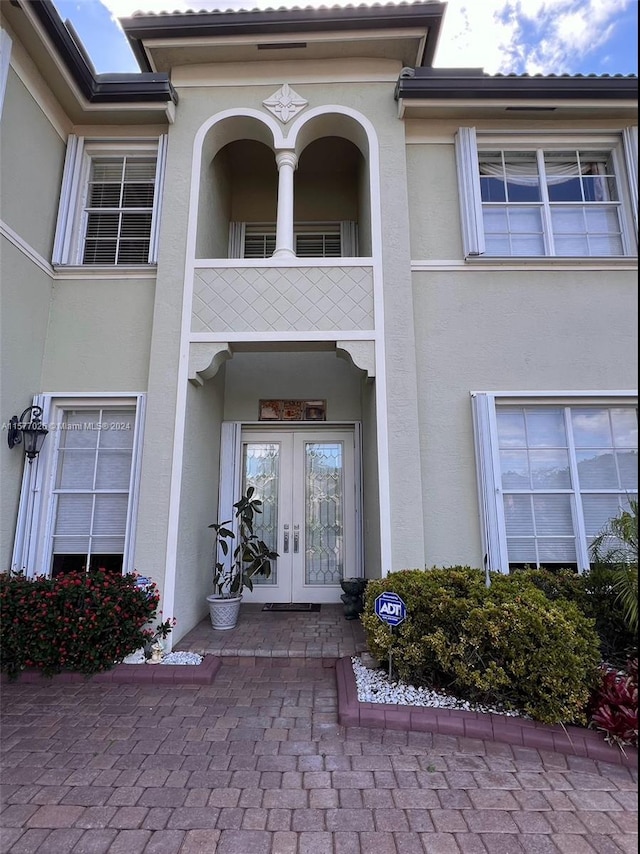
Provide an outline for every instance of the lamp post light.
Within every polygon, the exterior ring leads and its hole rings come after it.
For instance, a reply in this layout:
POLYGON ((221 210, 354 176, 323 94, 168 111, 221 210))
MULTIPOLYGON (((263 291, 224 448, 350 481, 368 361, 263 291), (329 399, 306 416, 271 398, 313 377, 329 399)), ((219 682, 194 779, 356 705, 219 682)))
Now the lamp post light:
POLYGON ((23 442, 25 455, 30 463, 37 457, 40 452, 46 436, 49 431, 42 423, 41 418, 43 411, 40 406, 30 406, 19 416, 13 416, 10 420, 8 435, 8 445, 10 449, 23 442), (25 418, 31 413, 30 420, 25 422, 25 418))

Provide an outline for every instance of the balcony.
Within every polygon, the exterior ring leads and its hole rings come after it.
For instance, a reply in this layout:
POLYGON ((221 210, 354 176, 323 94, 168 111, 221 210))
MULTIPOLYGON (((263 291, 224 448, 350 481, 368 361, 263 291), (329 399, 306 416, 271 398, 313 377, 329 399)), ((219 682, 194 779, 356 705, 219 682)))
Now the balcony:
POLYGON ((294 263, 276 264, 272 260, 252 261, 241 259, 204 262, 194 270, 194 279, 191 327, 192 334, 345 332, 351 330, 374 331, 373 271, 370 258, 338 259, 314 259, 312 264, 296 258, 294 263))

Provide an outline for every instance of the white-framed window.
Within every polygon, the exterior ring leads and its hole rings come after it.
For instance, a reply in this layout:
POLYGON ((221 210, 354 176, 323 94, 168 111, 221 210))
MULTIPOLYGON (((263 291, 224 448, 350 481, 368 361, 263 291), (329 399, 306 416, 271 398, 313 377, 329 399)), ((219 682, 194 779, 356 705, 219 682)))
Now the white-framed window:
POLYGON ((70 398, 39 396, 36 404, 43 407, 43 421, 49 432, 39 457, 25 468, 12 566, 31 575, 56 575, 73 570, 99 569, 119 573, 132 571, 134 528, 137 504, 144 404, 144 395, 122 397, 108 396, 70 398))
POLYGON ((475 128, 460 128, 456 136, 456 151, 460 189, 465 255, 483 255, 493 257, 620 257, 637 255, 634 218, 637 224, 637 128, 629 128, 617 135, 573 139, 549 135, 526 139, 505 135, 476 134, 475 128))
POLYGON ((95 266, 122 266, 154 264, 157 260, 158 237, 166 145, 166 136, 148 140, 94 140, 70 135, 68 142, 53 255, 53 264, 95 266))
POLYGON ((580 573, 590 567, 590 544, 609 520, 628 507, 630 498, 638 498, 638 424, 637 399, 627 396, 572 397, 568 396, 526 397, 477 393, 472 395, 475 441, 485 560, 488 569, 504 572, 521 566, 576 568, 580 573))
MULTIPOLYGON (((294 223, 294 242, 296 257, 336 258, 357 256, 357 224, 350 221, 342 222, 294 223)), ((270 258, 275 250, 276 238, 276 223, 248 223, 234 222, 230 224, 229 258, 238 257, 249 259, 270 258)))

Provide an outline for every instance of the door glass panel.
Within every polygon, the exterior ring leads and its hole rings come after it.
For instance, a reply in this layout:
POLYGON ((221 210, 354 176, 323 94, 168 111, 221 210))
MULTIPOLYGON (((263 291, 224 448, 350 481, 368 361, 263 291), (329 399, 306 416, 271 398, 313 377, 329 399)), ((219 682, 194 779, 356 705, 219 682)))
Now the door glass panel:
POLYGON ((343 576, 344 562, 344 538, 343 533, 344 517, 343 449, 341 442, 305 442, 305 584, 334 585, 339 583, 343 576))
MULTIPOLYGON (((262 513, 257 515, 254 521, 254 533, 272 549, 276 550, 278 524, 278 495, 280 476, 280 445, 276 442, 252 442, 244 444, 244 472, 243 495, 249 486, 253 486, 257 497, 262 503, 262 513)), ((253 577, 253 585, 278 585, 277 562, 273 560, 269 579, 259 575, 253 577)))

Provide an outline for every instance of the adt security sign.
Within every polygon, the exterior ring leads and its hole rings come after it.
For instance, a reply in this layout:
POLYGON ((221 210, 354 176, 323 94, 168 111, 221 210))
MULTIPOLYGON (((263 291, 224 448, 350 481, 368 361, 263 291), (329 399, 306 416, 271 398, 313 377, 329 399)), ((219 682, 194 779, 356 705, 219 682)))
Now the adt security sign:
POLYGON ((375 612, 379 619, 385 622, 392 627, 398 626, 406 617, 407 612, 405 603, 397 594, 390 592, 384 592, 377 597, 375 601, 375 612))

